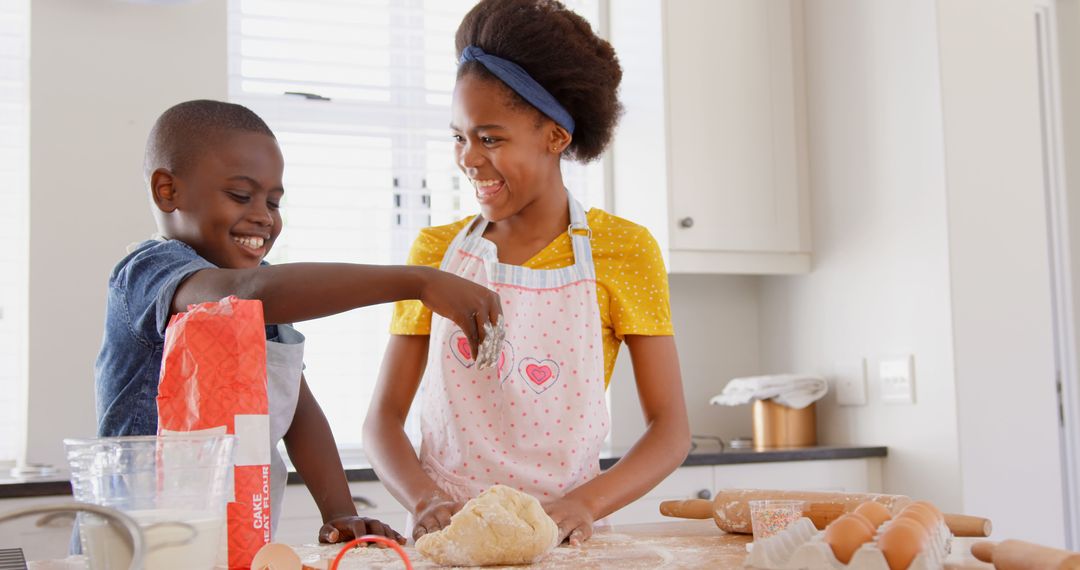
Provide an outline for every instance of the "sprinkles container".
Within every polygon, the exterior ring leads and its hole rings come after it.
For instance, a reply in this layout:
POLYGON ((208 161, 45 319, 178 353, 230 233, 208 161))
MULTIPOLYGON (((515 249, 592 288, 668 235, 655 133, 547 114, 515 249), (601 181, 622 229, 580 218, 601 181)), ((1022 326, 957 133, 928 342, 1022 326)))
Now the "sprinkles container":
POLYGON ((755 541, 770 537, 782 531, 803 517, 804 501, 792 500, 754 500, 749 502, 753 536, 755 541))

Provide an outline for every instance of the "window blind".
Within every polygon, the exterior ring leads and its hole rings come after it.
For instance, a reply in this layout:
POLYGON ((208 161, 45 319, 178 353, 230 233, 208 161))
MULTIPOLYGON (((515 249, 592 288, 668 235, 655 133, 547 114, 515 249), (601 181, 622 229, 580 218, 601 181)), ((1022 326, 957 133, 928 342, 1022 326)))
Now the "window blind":
MULTIPOLYGON (((230 100, 246 105, 264 118, 277 135, 285 158, 284 230, 269 258, 269 262, 328 261, 386 264, 404 264, 412 241, 422 227, 453 222, 477 211, 473 192, 455 167, 449 130, 450 104, 455 75, 454 32, 475 0, 230 0, 229 11, 229 46, 230 100)), ((340 447, 359 447, 362 422, 373 390, 386 343, 392 307, 386 304, 304 323, 300 328, 312 340, 305 349, 306 376, 335 433, 340 447)), ((598 163, 587 167, 565 162, 566 185, 588 206, 603 206, 603 172, 598 163)), ((599 0, 581 0, 567 4, 596 23, 599 0)))
POLYGON ((26 340, 27 331, 28 229, 29 111, 28 73, 29 61, 29 0, 1 0, 0 5, 0 200, 5 205, 0 210, 0 464, 12 464, 21 454, 25 434, 26 340))

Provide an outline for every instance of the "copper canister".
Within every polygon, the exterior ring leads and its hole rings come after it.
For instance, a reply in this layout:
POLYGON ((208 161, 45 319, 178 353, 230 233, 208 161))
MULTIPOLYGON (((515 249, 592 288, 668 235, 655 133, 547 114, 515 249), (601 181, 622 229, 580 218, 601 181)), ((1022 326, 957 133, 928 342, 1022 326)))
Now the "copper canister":
POLYGON ((767 400, 754 400, 752 413, 754 445, 756 449, 762 449, 815 446, 816 442, 816 415, 814 402, 802 409, 794 409, 767 398, 767 400))

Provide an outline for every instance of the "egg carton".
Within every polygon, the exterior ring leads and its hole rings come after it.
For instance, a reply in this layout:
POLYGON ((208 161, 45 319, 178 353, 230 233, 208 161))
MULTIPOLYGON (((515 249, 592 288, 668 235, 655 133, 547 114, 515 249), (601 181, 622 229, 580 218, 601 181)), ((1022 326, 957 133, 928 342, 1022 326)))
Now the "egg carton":
MULTIPOLYGON (((824 540, 824 532, 817 530, 809 518, 804 517, 774 536, 754 542, 744 567, 763 570, 890 570, 882 552, 876 545, 876 539, 892 522, 884 522, 873 539, 856 550, 849 563, 845 565, 836 558, 828 544, 824 540)), ((939 522, 936 532, 931 533, 928 543, 909 565, 908 570, 943 570, 946 557, 950 554, 952 535, 944 523, 939 522)))

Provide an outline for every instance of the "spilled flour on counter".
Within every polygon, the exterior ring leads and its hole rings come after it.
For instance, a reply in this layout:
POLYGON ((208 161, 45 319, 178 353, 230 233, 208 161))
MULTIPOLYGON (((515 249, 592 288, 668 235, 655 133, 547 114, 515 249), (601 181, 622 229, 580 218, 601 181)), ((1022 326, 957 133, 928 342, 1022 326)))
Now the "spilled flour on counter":
MULTIPOLYGON (((563 545, 553 550, 541 560, 529 566, 497 566, 506 570, 518 570, 528 568, 549 570, 572 568, 576 570, 675 570, 700 568, 707 561, 707 567, 724 568, 739 568, 745 556, 745 550, 742 546, 732 549, 730 557, 721 555, 717 566, 717 544, 720 539, 653 537, 633 536, 610 532, 599 532, 579 547, 563 545)), ((344 558, 339 568, 343 570, 384 570, 405 568, 399 557, 390 550, 369 548, 354 550, 344 558)), ((332 559, 337 550, 330 546, 310 546, 297 549, 307 565, 315 561, 332 559)), ((414 548, 405 548, 415 569, 446 568, 425 557, 414 548)))

